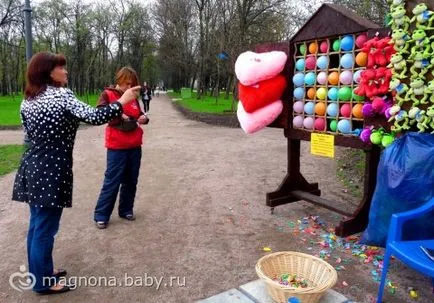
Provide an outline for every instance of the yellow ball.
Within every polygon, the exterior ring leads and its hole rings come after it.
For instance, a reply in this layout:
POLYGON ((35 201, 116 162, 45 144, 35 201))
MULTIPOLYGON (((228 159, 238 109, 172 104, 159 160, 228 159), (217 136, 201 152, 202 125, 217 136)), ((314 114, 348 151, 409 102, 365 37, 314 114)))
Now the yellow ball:
POLYGON ((327 89, 323 87, 321 87, 317 90, 316 95, 319 100, 325 100, 327 96, 327 89))
POLYGON ((410 297, 413 299, 417 299, 418 297, 418 295, 416 291, 415 290, 411 290, 410 293, 410 297))

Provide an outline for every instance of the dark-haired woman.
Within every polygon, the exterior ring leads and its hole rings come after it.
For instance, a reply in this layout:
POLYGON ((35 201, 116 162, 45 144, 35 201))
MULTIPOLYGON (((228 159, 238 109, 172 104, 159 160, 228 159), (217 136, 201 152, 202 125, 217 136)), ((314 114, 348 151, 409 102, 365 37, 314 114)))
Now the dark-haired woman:
POLYGON ((43 294, 61 293, 74 288, 67 285, 60 285, 58 278, 67 274, 65 270, 54 270, 52 255, 54 237, 58 230, 63 208, 72 207, 72 153, 77 129, 80 121, 95 125, 100 125, 122 115, 122 107, 135 98, 139 92, 140 86, 129 89, 115 102, 102 108, 95 109, 76 99, 71 90, 64 88, 67 82, 66 60, 64 56, 45 52, 41 52, 34 55, 28 65, 26 75, 25 99, 21 105, 21 114, 22 122, 31 144, 24 154, 15 179, 12 199, 28 203, 30 207, 30 220, 27 241, 29 272, 34 275, 34 291, 43 294))

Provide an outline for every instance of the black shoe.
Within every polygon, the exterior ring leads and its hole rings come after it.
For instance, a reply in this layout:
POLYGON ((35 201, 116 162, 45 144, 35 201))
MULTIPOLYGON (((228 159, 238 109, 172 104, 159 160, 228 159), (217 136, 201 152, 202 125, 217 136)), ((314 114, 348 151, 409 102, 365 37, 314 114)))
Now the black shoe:
POLYGON ((108 222, 100 221, 96 221, 95 223, 98 229, 106 229, 108 224, 108 222))
POLYGON ((133 214, 128 214, 124 216, 121 216, 119 217, 125 219, 129 221, 133 221, 137 219, 136 218, 133 214))
POLYGON ((41 291, 38 291, 37 294, 41 295, 45 295, 58 294, 67 292, 75 289, 74 286, 75 285, 65 285, 61 288, 56 290, 49 288, 45 290, 41 291))
POLYGON ((67 275, 67 271, 64 269, 59 269, 56 271, 59 271, 55 274, 53 274, 53 278, 54 277, 58 278, 63 277, 67 275))

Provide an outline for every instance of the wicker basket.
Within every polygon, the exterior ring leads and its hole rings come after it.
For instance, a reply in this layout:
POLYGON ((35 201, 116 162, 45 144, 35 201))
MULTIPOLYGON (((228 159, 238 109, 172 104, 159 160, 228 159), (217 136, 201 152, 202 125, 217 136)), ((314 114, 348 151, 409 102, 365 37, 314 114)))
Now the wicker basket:
POLYGON ((317 303, 327 290, 333 287, 337 280, 337 271, 329 264, 321 259, 311 255, 297 252, 287 251, 269 254, 258 260, 256 267, 256 271, 259 277, 265 282, 268 293, 274 301, 281 303, 287 303, 288 298, 292 297, 296 297, 300 299, 302 303, 317 303), (288 273, 293 274, 308 281, 308 287, 304 288, 298 288, 282 285, 275 281, 273 281, 273 277, 288 273))

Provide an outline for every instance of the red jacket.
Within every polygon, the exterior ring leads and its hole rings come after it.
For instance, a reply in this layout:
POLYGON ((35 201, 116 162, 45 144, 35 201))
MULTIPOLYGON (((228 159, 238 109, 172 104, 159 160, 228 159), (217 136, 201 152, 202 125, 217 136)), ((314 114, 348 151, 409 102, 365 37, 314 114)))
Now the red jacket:
MULTIPOLYGON (((116 118, 107 125, 105 132, 105 147, 109 149, 127 149, 139 147, 142 145, 142 141, 143 131, 142 129, 138 124, 136 129, 128 132, 115 128, 115 126, 120 124, 123 118, 116 118)), ((122 92, 114 88, 106 88, 100 96, 97 106, 103 106, 116 101, 122 96, 122 92)), ((135 100, 123 106, 123 113, 131 118, 137 120, 143 113, 140 108, 139 102, 135 100)))

